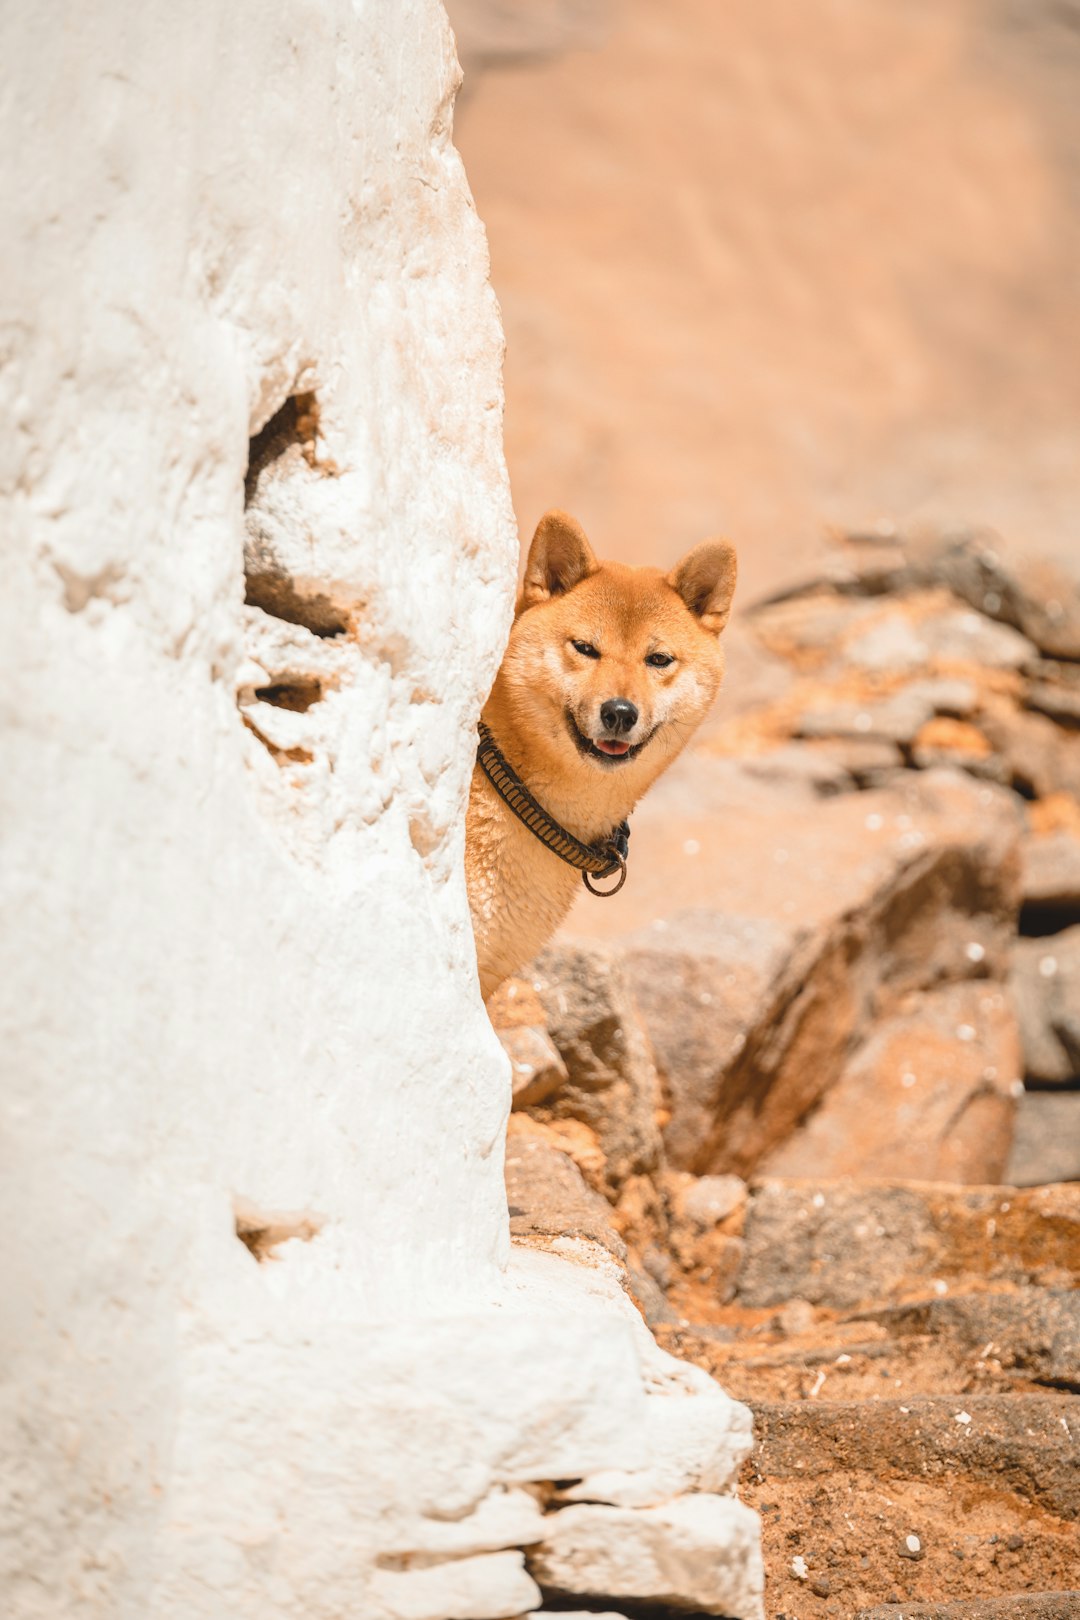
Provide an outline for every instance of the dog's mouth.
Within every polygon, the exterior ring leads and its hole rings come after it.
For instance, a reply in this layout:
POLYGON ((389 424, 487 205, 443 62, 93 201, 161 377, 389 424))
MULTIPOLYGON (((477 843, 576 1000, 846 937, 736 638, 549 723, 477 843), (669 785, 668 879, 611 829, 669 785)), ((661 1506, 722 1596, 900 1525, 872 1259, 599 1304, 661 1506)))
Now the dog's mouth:
POLYGON ((656 728, 639 742, 633 745, 621 739, 604 738, 594 741, 582 732, 568 709, 566 717, 569 732, 578 750, 583 756, 595 758, 607 764, 619 764, 637 757, 651 740, 656 728))

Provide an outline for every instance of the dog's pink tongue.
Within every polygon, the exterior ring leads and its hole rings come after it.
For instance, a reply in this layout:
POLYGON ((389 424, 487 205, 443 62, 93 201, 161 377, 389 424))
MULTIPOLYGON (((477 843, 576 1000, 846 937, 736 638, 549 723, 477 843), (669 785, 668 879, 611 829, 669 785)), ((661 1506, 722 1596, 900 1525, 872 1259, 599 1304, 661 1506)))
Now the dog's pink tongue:
POLYGON ((620 756, 629 751, 630 744, 624 741, 606 740, 597 740, 596 747, 603 752, 615 756, 620 756))

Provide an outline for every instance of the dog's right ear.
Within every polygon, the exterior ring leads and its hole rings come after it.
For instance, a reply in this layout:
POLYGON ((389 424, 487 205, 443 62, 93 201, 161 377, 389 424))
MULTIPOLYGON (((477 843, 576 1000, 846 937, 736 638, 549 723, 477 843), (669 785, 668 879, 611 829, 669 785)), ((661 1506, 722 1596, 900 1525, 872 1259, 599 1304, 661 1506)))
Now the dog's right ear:
POLYGON ((597 571, 598 564, 580 525, 569 515, 557 509, 546 512, 540 521, 531 543, 525 573, 522 597, 525 606, 535 605, 567 592, 585 578, 597 571))

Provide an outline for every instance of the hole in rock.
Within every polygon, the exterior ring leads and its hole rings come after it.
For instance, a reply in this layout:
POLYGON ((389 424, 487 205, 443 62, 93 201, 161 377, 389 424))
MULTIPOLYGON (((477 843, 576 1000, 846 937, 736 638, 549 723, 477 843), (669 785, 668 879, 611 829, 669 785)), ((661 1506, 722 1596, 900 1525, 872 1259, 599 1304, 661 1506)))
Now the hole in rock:
POLYGON ((1080 906, 1066 902, 1029 902, 1022 906, 1019 917, 1018 932, 1021 936, 1032 938, 1050 937, 1080 923, 1080 906))
POLYGON ((271 741, 259 728, 247 714, 242 714, 241 718, 244 725, 264 747, 279 766, 283 767, 291 763, 308 764, 313 762, 314 757, 311 751, 303 747, 282 748, 271 741))
POLYGON ((271 464, 285 456, 290 449, 297 448, 310 468, 334 475, 338 471, 334 463, 319 459, 318 450, 320 411, 315 392, 302 392, 289 397, 249 442, 248 468, 245 477, 245 506, 250 506, 256 496, 260 476, 271 464))
POLYGON ((326 1223, 326 1217, 313 1211, 271 1211, 261 1210, 249 1200, 237 1197, 233 1201, 236 1235, 259 1263, 277 1258, 275 1251, 278 1246, 290 1240, 311 1241, 326 1223))
POLYGON ((306 712, 317 702, 321 700, 324 694, 323 683, 317 676, 289 676, 265 686, 255 689, 255 697, 260 701, 294 712, 306 712))
POLYGON ((244 501, 248 517, 245 550, 245 601, 272 616, 300 626, 323 638, 346 634, 349 625, 347 613, 325 591, 292 579, 259 529, 258 511, 261 482, 285 475, 290 462, 302 460, 311 471, 330 477, 337 476, 338 467, 318 453, 320 411, 317 398, 312 391, 292 395, 249 442, 244 501))
POLYGON ((628 1620, 717 1620, 717 1614, 650 1602, 640 1602, 622 1597, 600 1597, 589 1595, 567 1595, 541 1587, 544 1613, 563 1613, 609 1615, 614 1612, 628 1620))

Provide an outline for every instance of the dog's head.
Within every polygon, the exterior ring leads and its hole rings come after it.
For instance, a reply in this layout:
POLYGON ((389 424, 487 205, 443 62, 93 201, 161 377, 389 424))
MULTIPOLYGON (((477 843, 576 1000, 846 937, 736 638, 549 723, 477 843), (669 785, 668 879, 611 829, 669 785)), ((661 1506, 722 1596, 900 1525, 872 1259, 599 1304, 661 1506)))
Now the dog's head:
POLYGON ((561 511, 551 511, 541 520, 531 545, 522 590, 500 681, 517 725, 548 755, 568 753, 598 772, 627 774, 639 792, 681 749, 707 711, 721 684, 724 662, 719 638, 729 616, 736 575, 736 553, 726 540, 707 541, 695 548, 670 572, 597 561, 579 524, 561 511))

